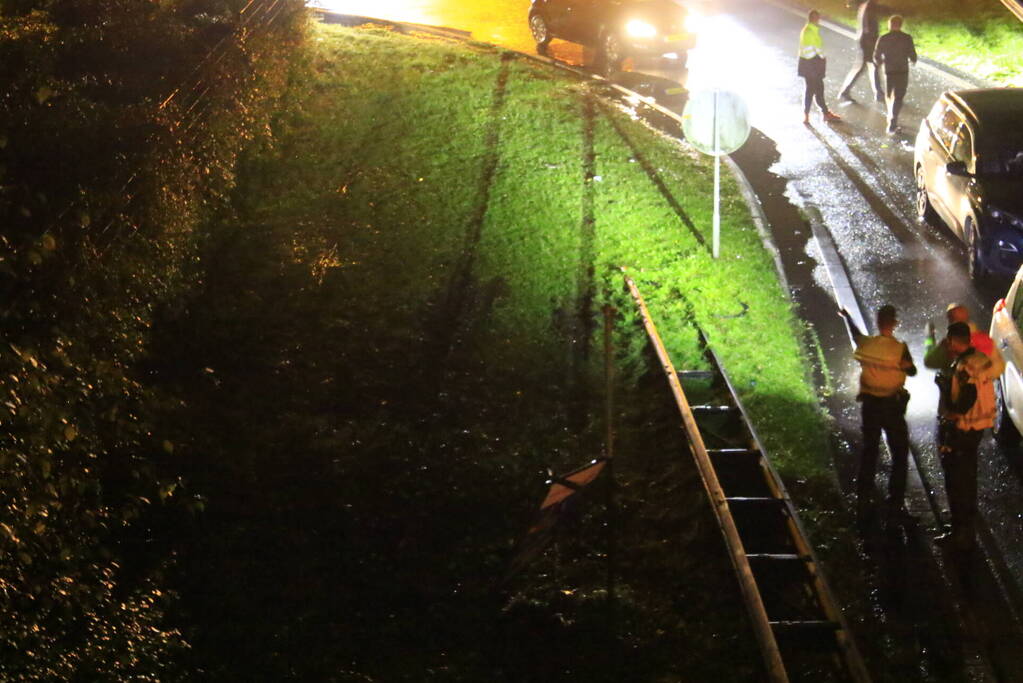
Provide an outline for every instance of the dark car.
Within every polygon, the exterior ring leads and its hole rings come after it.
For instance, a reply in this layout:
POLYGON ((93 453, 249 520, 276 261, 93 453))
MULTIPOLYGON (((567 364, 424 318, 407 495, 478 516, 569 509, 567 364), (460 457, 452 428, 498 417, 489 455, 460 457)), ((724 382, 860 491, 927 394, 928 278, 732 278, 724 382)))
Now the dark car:
POLYGON ((549 42, 554 38, 575 42, 594 49, 607 69, 616 71, 627 57, 665 57, 676 60, 680 67, 685 65, 688 50, 695 45, 695 35, 691 28, 695 18, 686 7, 672 0, 532 0, 529 12, 529 25, 540 54, 544 53, 549 42))
POLYGON ((922 122, 916 139, 914 161, 917 189, 917 210, 921 219, 930 222, 940 219, 967 244, 971 277, 981 278, 987 275, 1013 276, 1023 263, 1023 113, 1023 87, 950 91, 945 92, 922 122))

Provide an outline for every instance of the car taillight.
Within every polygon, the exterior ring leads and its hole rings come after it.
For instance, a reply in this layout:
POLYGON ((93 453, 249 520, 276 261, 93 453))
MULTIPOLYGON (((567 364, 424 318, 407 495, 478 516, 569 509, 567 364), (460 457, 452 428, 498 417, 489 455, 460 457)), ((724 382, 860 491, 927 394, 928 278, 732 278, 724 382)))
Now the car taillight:
POLYGON ((996 314, 1002 311, 1006 308, 1006 303, 1004 298, 997 301, 992 312, 996 314))

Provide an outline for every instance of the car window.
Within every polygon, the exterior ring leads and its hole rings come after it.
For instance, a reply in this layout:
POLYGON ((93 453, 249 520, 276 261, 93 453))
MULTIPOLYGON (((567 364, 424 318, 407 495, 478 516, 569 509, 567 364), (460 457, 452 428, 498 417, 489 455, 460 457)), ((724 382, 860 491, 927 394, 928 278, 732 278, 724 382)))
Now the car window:
POLYGON ((945 111, 935 132, 939 140, 946 150, 951 150, 959 127, 962 120, 954 109, 950 108, 945 111))
POLYGON ((953 144, 951 148, 952 157, 956 160, 966 162, 967 166, 971 165, 973 151, 972 134, 969 126, 964 123, 958 127, 953 138, 953 144))

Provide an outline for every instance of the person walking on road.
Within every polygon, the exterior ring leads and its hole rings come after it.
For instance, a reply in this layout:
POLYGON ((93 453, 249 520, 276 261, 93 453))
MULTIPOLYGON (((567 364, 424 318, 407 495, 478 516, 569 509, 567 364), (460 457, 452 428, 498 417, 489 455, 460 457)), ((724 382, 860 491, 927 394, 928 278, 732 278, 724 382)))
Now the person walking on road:
POLYGON ((889 8, 883 6, 872 0, 863 0, 858 8, 857 15, 858 30, 857 35, 859 54, 856 62, 847 75, 844 81, 839 95, 840 99, 851 102, 855 101, 851 94, 851 90, 863 72, 868 71, 874 97, 879 102, 884 102, 884 97, 881 84, 880 74, 874 62, 874 53, 879 35, 879 14, 890 12, 889 8))
POLYGON ((917 56, 913 39, 909 34, 902 31, 903 19, 899 14, 889 18, 889 32, 879 38, 873 56, 873 60, 878 69, 884 68, 888 126, 887 130, 891 135, 899 131, 898 118, 908 86, 909 74, 909 64, 917 64, 917 56))
POLYGON ((826 69, 826 59, 823 53, 823 46, 819 25, 820 15, 817 10, 809 10, 808 19, 800 34, 799 56, 797 74, 805 80, 804 107, 804 124, 809 124, 809 112, 815 99, 824 119, 826 122, 841 120, 840 116, 831 111, 826 105, 824 91, 824 81, 826 69))
POLYGON ((970 326, 964 322, 956 322, 948 326, 948 348, 955 358, 948 367, 939 372, 935 379, 940 391, 938 414, 938 444, 951 518, 951 532, 938 537, 937 542, 950 544, 956 560, 966 565, 975 547, 975 523, 977 512, 977 452, 984 430, 994 425, 995 401, 993 384, 991 378, 991 359, 970 344, 970 326))
POLYGON ((915 375, 917 371, 907 345, 894 336, 894 330, 898 322, 895 307, 886 304, 877 311, 876 320, 879 331, 878 335, 865 335, 856 326, 845 309, 840 310, 856 346, 855 357, 861 367, 857 400, 862 403, 862 448, 857 481, 857 507, 862 517, 870 512, 882 430, 886 435, 891 452, 892 466, 886 505, 888 522, 904 512, 904 499, 906 487, 909 442, 905 414, 910 394, 904 388, 906 377, 915 375))

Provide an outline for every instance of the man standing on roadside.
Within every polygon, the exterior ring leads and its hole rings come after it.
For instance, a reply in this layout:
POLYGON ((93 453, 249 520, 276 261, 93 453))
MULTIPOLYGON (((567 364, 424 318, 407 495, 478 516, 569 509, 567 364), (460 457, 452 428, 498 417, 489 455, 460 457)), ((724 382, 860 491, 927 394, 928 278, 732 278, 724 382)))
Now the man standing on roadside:
POLYGON ((949 542, 956 559, 965 567, 975 547, 975 522, 977 510, 977 452, 984 429, 994 425, 995 401, 990 358, 970 345, 970 326, 962 321, 949 325, 947 337, 949 351, 955 356, 953 362, 935 376, 940 392, 938 414, 938 440, 940 460, 944 476, 951 518, 951 533, 938 537, 938 542, 949 542))
POLYGON ((857 17, 858 28, 857 39, 860 51, 858 59, 847 75, 842 86, 839 97, 843 100, 850 102, 854 101, 850 91, 863 72, 867 69, 875 99, 879 102, 884 101, 879 72, 874 62, 874 53, 879 35, 879 15, 891 11, 873 0, 864 0, 858 8, 857 17))
POLYGON ((872 58, 878 69, 884 66, 888 125, 887 131, 890 135, 898 132, 898 118, 908 86, 910 61, 915 65, 917 60, 914 42, 910 35, 902 31, 903 19, 899 14, 889 18, 889 32, 879 38, 872 58))
POLYGON ((857 482, 857 505, 861 516, 869 512, 879 454, 881 431, 885 432, 891 452, 892 466, 886 509, 888 522, 903 513, 908 463, 908 430, 904 416, 910 395, 904 388, 906 377, 916 375, 916 368, 907 345, 892 334, 897 324, 896 309, 889 304, 879 308, 876 317, 879 335, 865 335, 853 323, 845 309, 840 310, 856 346, 855 357, 861 366, 858 399, 862 404, 862 450, 857 482))

